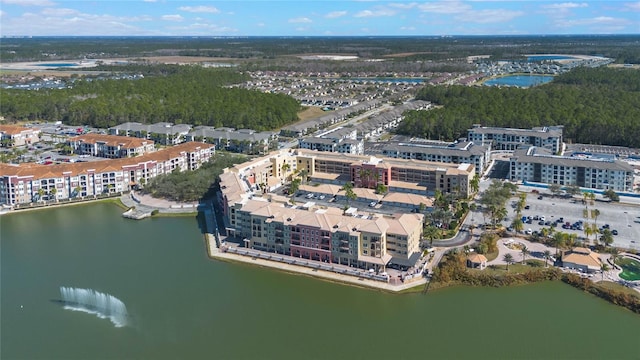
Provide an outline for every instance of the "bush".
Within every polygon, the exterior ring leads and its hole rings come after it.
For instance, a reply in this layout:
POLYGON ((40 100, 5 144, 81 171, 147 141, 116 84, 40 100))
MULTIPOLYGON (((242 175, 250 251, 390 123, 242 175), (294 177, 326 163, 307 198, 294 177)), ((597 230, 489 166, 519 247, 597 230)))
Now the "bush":
POLYGON ((153 216, 157 216, 155 215, 159 214, 159 211, 160 210, 156 209, 152 211, 151 214, 153 216))

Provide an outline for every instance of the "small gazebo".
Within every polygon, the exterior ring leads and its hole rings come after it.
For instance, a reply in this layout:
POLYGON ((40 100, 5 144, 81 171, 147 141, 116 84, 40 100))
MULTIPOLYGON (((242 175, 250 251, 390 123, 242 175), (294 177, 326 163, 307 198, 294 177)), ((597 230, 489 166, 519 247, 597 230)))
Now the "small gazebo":
POLYGON ((481 270, 483 270, 487 265, 487 259, 484 255, 475 253, 470 255, 467 258, 467 266, 471 268, 477 268, 481 270))

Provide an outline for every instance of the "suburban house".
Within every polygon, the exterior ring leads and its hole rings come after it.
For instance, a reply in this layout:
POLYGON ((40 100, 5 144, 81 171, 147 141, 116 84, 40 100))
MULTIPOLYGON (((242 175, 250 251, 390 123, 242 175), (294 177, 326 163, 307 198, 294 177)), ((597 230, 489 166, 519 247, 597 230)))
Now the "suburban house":
POLYGON ((257 132, 251 129, 237 129, 223 127, 221 128, 216 128, 208 126, 197 126, 185 136, 186 141, 200 141, 215 145, 217 149, 223 149, 234 152, 254 154, 258 153, 261 154, 267 153, 270 149, 277 145, 278 133, 268 131, 262 132, 257 132))

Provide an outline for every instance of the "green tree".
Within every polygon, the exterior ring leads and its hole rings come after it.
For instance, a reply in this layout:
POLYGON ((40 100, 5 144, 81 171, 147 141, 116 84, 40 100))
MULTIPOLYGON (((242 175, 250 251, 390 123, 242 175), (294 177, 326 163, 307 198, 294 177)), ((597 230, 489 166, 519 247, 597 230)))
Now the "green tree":
POLYGON ((525 264, 526 256, 530 255, 529 254, 529 250, 524 244, 521 249, 521 253, 523 260, 522 259, 522 264, 525 264))
POLYGON ((509 265, 513 263, 514 263, 514 258, 512 254, 508 253, 503 256, 503 260, 506 264, 506 270, 509 271, 509 265))
POLYGON ((620 201, 619 195, 613 190, 612 189, 608 189, 603 192, 603 196, 604 196, 611 200, 611 201, 618 202, 620 201))
POLYGON ((601 280, 604 280, 604 276, 605 272, 609 270, 609 266, 605 263, 603 262, 601 265, 600 269, 601 271, 601 280))
POLYGON ((358 197, 357 196, 353 190, 353 184, 349 181, 344 184, 340 190, 345 192, 345 196, 347 201, 347 205, 349 205, 350 201, 354 200, 358 197))
POLYGON ((545 267, 548 267, 548 260, 549 260, 551 256, 551 252, 549 250, 545 250, 543 254, 543 255, 545 259, 545 267))
POLYGON ((603 245, 605 249, 612 244, 614 240, 612 232, 608 229, 604 229, 602 232, 602 234, 599 239, 600 241, 603 245))
POLYGON ((423 233, 423 238, 429 239, 429 243, 431 247, 432 246, 435 239, 440 239, 442 235, 442 231, 434 226, 430 225, 424 228, 423 233))

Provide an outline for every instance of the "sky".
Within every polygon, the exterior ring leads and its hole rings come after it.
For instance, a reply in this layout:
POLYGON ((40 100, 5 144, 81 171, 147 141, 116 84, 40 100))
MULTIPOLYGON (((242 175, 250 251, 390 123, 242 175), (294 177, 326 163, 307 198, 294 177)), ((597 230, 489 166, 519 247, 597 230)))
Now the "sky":
POLYGON ((299 0, 294 1, 260 0, 196 1, 176 0, 0 0, 0 36, 349 36, 494 35, 613 34, 640 34, 640 1, 610 0, 561 1, 545 0, 528 1, 494 0, 375 1, 365 0, 333 0, 329 1, 299 0))

